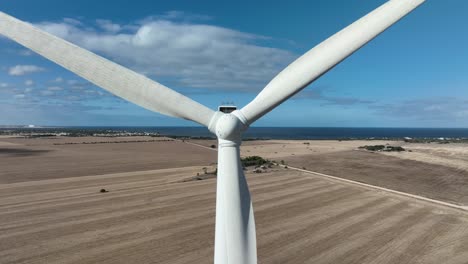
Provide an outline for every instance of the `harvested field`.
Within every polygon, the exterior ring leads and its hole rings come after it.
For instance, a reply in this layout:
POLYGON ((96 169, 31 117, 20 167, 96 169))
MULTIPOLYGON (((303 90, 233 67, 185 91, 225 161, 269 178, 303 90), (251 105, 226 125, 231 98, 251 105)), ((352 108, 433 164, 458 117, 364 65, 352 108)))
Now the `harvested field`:
POLYGON ((8 138, 0 138, 0 144, 11 144, 29 146, 40 146, 57 145, 80 144, 94 144, 117 143, 122 143, 155 142, 174 141, 173 139, 165 137, 136 136, 118 137, 100 137, 96 136, 78 137, 69 137, 63 136, 27 138, 28 137, 15 137, 11 136, 8 138))
MULTIPOLYGON (((0 263, 212 263, 215 207, 215 179, 182 182, 200 170, 200 166, 143 172, 123 173, 110 175, 68 178, 8 184, 0 184, 0 263), (109 193, 99 193, 100 188, 106 188, 109 193)), ((465 213, 415 200, 333 181, 299 172, 275 168, 272 172, 247 175, 252 191, 256 215, 259 263, 466 263, 468 256, 468 218, 465 213)))
POLYGON ((207 139, 203 140, 195 139, 191 139, 189 140, 185 140, 185 142, 194 144, 202 146, 211 148, 212 145, 215 145, 217 149, 218 145, 218 144, 217 140, 213 140, 207 139))
POLYGON ((103 174, 109 173, 126 172, 168 168, 182 166, 209 165, 216 162, 216 152, 165 138, 137 137, 113 138, 86 137, 82 138, 63 138, 46 139, 1 139, 0 144, 0 183, 8 183, 17 182, 103 174))
POLYGON ((412 152, 408 152, 396 153, 385 153, 385 154, 401 158, 445 166, 467 171, 468 173, 468 144, 459 143, 457 144, 438 144, 434 143, 428 144, 421 144, 407 143, 402 146, 412 150, 412 152))
POLYGON ((419 195, 438 200, 464 205, 468 205, 468 173, 465 171, 443 166, 410 160, 402 159, 365 151, 345 151, 318 155, 299 156, 284 158, 289 165, 339 177, 408 193, 419 195))
MULTIPOLYGON (((215 187, 216 181, 213 177, 198 177, 205 180, 193 180, 194 176, 216 161, 216 152, 209 148, 216 141, 192 141, 204 147, 163 138, 138 137, 112 138, 68 138, 32 139, 2 138, 0 144, 0 263, 212 263, 214 230, 215 187)), ((256 215, 259 263, 466 263, 468 256, 468 216, 465 212, 409 198, 335 181, 301 172, 276 168, 268 173, 248 174, 256 215)), ((256 155, 285 162, 293 166, 449 202, 468 204, 468 174, 460 164, 466 160, 464 149, 444 145, 442 150, 433 150, 439 146, 413 145, 414 151, 403 155, 375 153, 355 150, 362 145, 387 143, 372 141, 269 141, 245 141, 241 153, 246 156, 256 155)), ((390 142, 394 145, 404 142, 390 142)))
POLYGON ((385 141, 353 140, 345 141, 329 140, 260 140, 256 141, 249 141, 243 142, 241 154, 245 156, 256 155, 275 160, 283 159, 285 157, 315 154, 320 154, 338 152, 352 150, 364 145, 383 145, 390 143, 393 145, 400 145, 402 142, 394 141, 385 141))
POLYGON ((468 170, 463 168, 468 167, 468 146, 464 144, 407 144, 403 142, 392 141, 282 141, 270 140, 272 141, 259 141, 254 145, 244 145, 242 154, 247 156, 252 155, 257 155, 280 162, 282 160, 287 164, 291 166, 382 187, 452 203, 463 205, 468 205, 468 170), (400 146, 413 151, 396 153, 380 152, 373 152, 356 149, 360 146, 369 145, 387 145, 400 146))

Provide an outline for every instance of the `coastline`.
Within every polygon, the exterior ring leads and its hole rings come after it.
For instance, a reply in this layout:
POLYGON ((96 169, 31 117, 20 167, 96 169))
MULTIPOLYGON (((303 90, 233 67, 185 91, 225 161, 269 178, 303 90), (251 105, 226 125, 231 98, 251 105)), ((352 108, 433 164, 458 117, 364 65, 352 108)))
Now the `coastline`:
MULTIPOLYGON (((468 142, 468 128, 365 128, 309 127, 302 128, 298 127, 251 127, 243 134, 243 141, 256 140, 266 140, 270 139, 277 140, 363 140, 402 140, 407 139, 417 142, 427 142, 431 141, 450 142, 468 142)), ((105 136, 109 137, 122 136, 163 136, 180 139, 215 139, 215 136, 209 132, 206 128, 200 127, 66 127, 18 128, 4 128, 0 127, 0 135, 17 135, 29 137, 66 136, 72 137, 95 136, 105 136)))

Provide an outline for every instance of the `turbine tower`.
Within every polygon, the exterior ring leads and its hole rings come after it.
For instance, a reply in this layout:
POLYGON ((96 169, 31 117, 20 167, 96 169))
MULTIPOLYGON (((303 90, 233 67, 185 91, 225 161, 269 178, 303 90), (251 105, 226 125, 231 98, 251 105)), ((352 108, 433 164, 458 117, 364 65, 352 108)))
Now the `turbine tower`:
POLYGON ((27 23, 0 12, 0 33, 104 89, 124 99, 150 110, 170 116, 191 120, 205 126, 217 136, 219 144, 218 153, 218 169, 216 203, 215 247, 214 260, 216 264, 257 263, 256 235, 253 209, 250 194, 240 161, 241 134, 254 122, 317 79, 424 2, 426 0, 391 0, 326 40, 300 57, 277 75, 257 96, 254 100, 242 108, 231 113, 216 112, 152 80, 64 40, 49 34, 27 23))

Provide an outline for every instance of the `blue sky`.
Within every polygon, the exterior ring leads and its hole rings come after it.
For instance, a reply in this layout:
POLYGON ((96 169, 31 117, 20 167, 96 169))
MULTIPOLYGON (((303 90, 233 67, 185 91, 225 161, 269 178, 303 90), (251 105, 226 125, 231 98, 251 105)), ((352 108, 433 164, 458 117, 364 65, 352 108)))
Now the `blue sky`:
MULTIPOLYGON (((328 37, 385 2, 384 0, 247 1, 154 1, 138 0, 132 1, 116 0, 111 2, 90 0, 63 1, 59 0, 16 0, 0 2, 0 10, 31 23, 145 75, 214 109, 223 102, 234 102, 239 108, 246 104, 282 69, 299 56, 328 37)), ((258 121, 254 126, 371 127, 468 127, 468 34, 466 34, 468 1, 462 0, 440 1, 428 0, 425 4, 300 93, 258 121)), ((0 125, 13 124, 115 126, 190 126, 194 123, 153 113, 119 99, 4 38, 0 38, 0 125)))

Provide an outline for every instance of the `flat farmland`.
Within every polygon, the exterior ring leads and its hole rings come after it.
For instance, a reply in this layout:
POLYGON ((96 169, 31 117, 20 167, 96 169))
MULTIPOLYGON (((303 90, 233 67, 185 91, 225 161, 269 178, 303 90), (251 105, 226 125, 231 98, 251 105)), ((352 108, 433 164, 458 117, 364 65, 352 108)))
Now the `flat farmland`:
POLYGON ((414 144, 397 141, 368 141, 360 140, 344 141, 328 140, 306 141, 293 140, 287 141, 275 140, 247 142, 242 149, 243 156, 257 155, 295 167, 381 187, 461 205, 468 205, 468 145, 460 143, 452 144, 414 144), (358 149, 359 146, 370 145, 387 145, 401 146, 410 151, 402 152, 372 152, 358 149))
POLYGON ((57 138, 24 139, 20 138, 0 138, 0 183, 6 183, 57 178, 72 177, 121 172, 128 172, 179 167, 202 165, 206 166, 216 162, 216 152, 167 138, 135 137, 108 138, 104 137, 84 137, 76 138, 61 137, 57 138))
MULTIPOLYGON (((196 181, 185 181, 200 171, 202 167, 181 168, 67 178, 4 184, 0 184, 0 263, 212 263, 214 231, 215 201, 215 179, 196 181), (110 192, 100 193, 100 188, 105 188, 110 192)), ((468 218, 466 213, 416 200, 344 183, 337 182, 300 172, 278 168, 274 168, 267 173, 247 175, 253 197, 257 229, 259 263, 445 263, 450 264, 465 263, 468 258, 468 218)))
POLYGON ((317 155, 297 156, 285 158, 291 166, 302 168, 342 178, 413 194, 447 202, 463 205, 468 205, 468 172, 463 170, 444 166, 394 157, 381 154, 364 151, 341 151, 343 152, 328 153, 321 155, 317 155))
MULTIPOLYGON (((93 137, 77 138, 58 137, 34 139, 0 138, 0 263, 212 263, 213 251, 216 179, 194 180, 193 176, 203 172, 203 167, 214 168, 217 152, 209 148, 215 141, 194 141, 190 144, 166 138, 136 137, 108 138, 93 137)), ((247 177, 252 193, 257 226, 259 263, 468 263, 468 212, 411 198, 297 171, 274 167, 267 172, 259 174, 248 173, 247 177)), ((246 141, 242 148, 243 156, 257 155, 277 161, 284 160, 287 164, 344 178, 450 202, 464 204, 468 201, 465 161, 468 157, 462 145, 410 145, 414 152, 383 154, 357 150, 358 146, 369 144, 404 144, 400 142, 371 141, 268 141, 246 141)))

